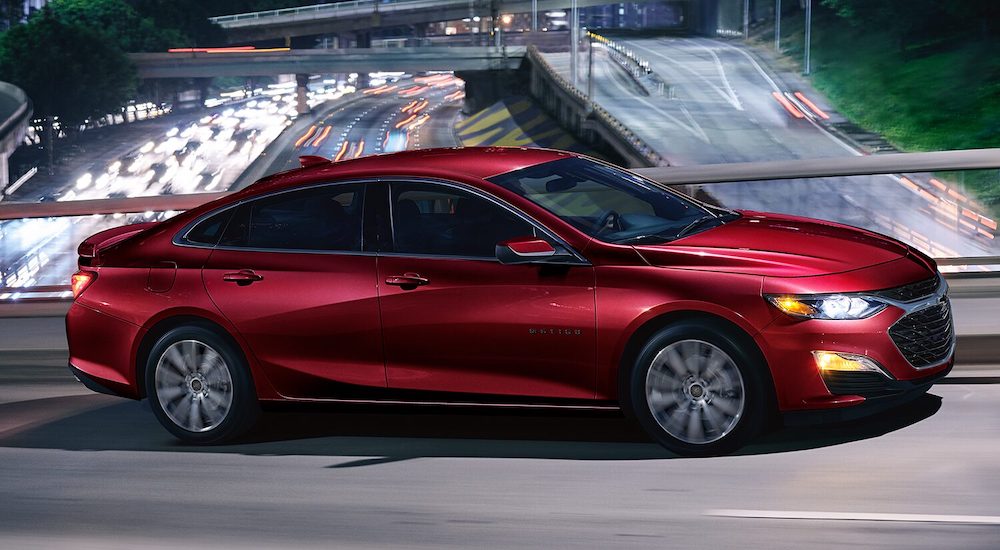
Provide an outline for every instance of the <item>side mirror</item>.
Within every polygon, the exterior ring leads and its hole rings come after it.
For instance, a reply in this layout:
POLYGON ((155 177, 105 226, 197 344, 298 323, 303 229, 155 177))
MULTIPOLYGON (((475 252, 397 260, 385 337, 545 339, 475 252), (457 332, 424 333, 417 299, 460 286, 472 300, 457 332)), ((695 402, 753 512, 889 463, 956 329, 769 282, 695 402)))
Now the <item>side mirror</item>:
POLYGON ((497 259, 504 264, 519 264, 535 262, 556 256, 556 250, 548 241, 532 236, 509 239, 497 244, 495 251, 497 259))

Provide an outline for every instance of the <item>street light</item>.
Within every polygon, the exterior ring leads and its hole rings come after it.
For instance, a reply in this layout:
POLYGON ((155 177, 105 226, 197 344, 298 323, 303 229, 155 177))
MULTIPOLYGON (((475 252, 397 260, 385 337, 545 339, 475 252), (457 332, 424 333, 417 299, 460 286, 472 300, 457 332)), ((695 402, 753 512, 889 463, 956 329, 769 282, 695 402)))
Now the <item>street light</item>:
POLYGON ((804 75, 811 75, 811 33, 812 5, 812 0, 806 0, 805 7, 805 37, 804 60, 804 75))
POLYGON ((776 52, 780 52, 781 14, 781 0, 775 0, 775 30, 774 47, 776 52))
POLYGON ((578 88, 578 61, 579 53, 578 49, 579 45, 579 18, 577 8, 577 0, 571 0, 570 13, 570 79, 571 83, 574 88, 578 88))
POLYGON ((744 39, 749 39, 749 26, 750 0, 744 0, 743 11, 743 34, 744 39))

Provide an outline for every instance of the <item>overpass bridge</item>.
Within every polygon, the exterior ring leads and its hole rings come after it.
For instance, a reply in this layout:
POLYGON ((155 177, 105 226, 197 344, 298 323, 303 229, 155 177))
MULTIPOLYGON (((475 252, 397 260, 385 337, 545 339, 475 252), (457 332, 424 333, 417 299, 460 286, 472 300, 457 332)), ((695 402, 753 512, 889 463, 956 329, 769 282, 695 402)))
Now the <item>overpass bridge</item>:
POLYGON ((366 48, 280 51, 276 52, 257 52, 253 51, 220 53, 193 52, 189 53, 133 53, 128 55, 136 67, 138 77, 143 79, 156 78, 241 77, 301 74, 362 73, 385 71, 461 71, 517 69, 527 49, 522 46, 499 48, 490 46, 460 47, 447 47, 443 46, 376 49, 366 48))
MULTIPOLYGON (((475 16, 488 16, 492 13, 526 13, 570 8, 574 0, 353 0, 348 2, 328 3, 299 7, 229 15, 209 18, 224 29, 232 42, 247 42, 303 36, 354 32, 379 27, 389 27, 458 20, 475 16)), ((575 5, 579 8, 611 4, 610 0, 576 0, 575 5)), ((700 3, 700 0, 669 0, 674 3, 700 3)), ((652 0, 636 0, 632 3, 644 3, 652 0)))
POLYGON ((8 159, 24 138, 33 110, 31 102, 22 89, 12 84, 0 81, 0 192, 6 189, 9 183, 9 176, 8 159))

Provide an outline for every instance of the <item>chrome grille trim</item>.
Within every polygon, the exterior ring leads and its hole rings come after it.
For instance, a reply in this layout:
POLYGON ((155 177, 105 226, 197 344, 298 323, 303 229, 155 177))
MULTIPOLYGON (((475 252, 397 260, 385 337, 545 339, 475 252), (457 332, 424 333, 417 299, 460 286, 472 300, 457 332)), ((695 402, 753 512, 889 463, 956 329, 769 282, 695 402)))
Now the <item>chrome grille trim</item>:
POLYGON ((895 347, 914 369, 921 370, 937 367, 947 362, 954 353, 956 338, 950 303, 946 295, 948 286, 939 273, 938 289, 934 294, 915 302, 901 302, 887 299, 886 301, 904 310, 905 314, 888 328, 888 334, 895 347), (923 342, 927 337, 934 338, 940 335, 944 337, 928 342, 923 342))

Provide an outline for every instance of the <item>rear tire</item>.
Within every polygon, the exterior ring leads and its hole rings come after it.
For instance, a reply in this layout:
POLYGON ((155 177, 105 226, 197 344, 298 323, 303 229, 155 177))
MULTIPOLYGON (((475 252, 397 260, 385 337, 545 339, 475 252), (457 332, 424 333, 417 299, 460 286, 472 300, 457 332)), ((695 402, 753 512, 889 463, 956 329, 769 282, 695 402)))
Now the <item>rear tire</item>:
POLYGON ((766 367, 731 331, 707 322, 686 321, 671 325, 654 334, 639 352, 635 361, 625 373, 620 391, 623 411, 637 421, 652 438, 671 451, 688 456, 706 456, 726 454, 738 449, 760 433, 767 417, 770 378, 765 371, 766 367))
POLYGON ((260 408, 246 361, 240 351, 225 338, 204 326, 190 325, 172 329, 159 338, 153 346, 147 359, 144 373, 146 394, 157 420, 173 435, 184 442, 198 444, 213 444, 230 440, 244 434, 252 428, 260 415, 260 408))

